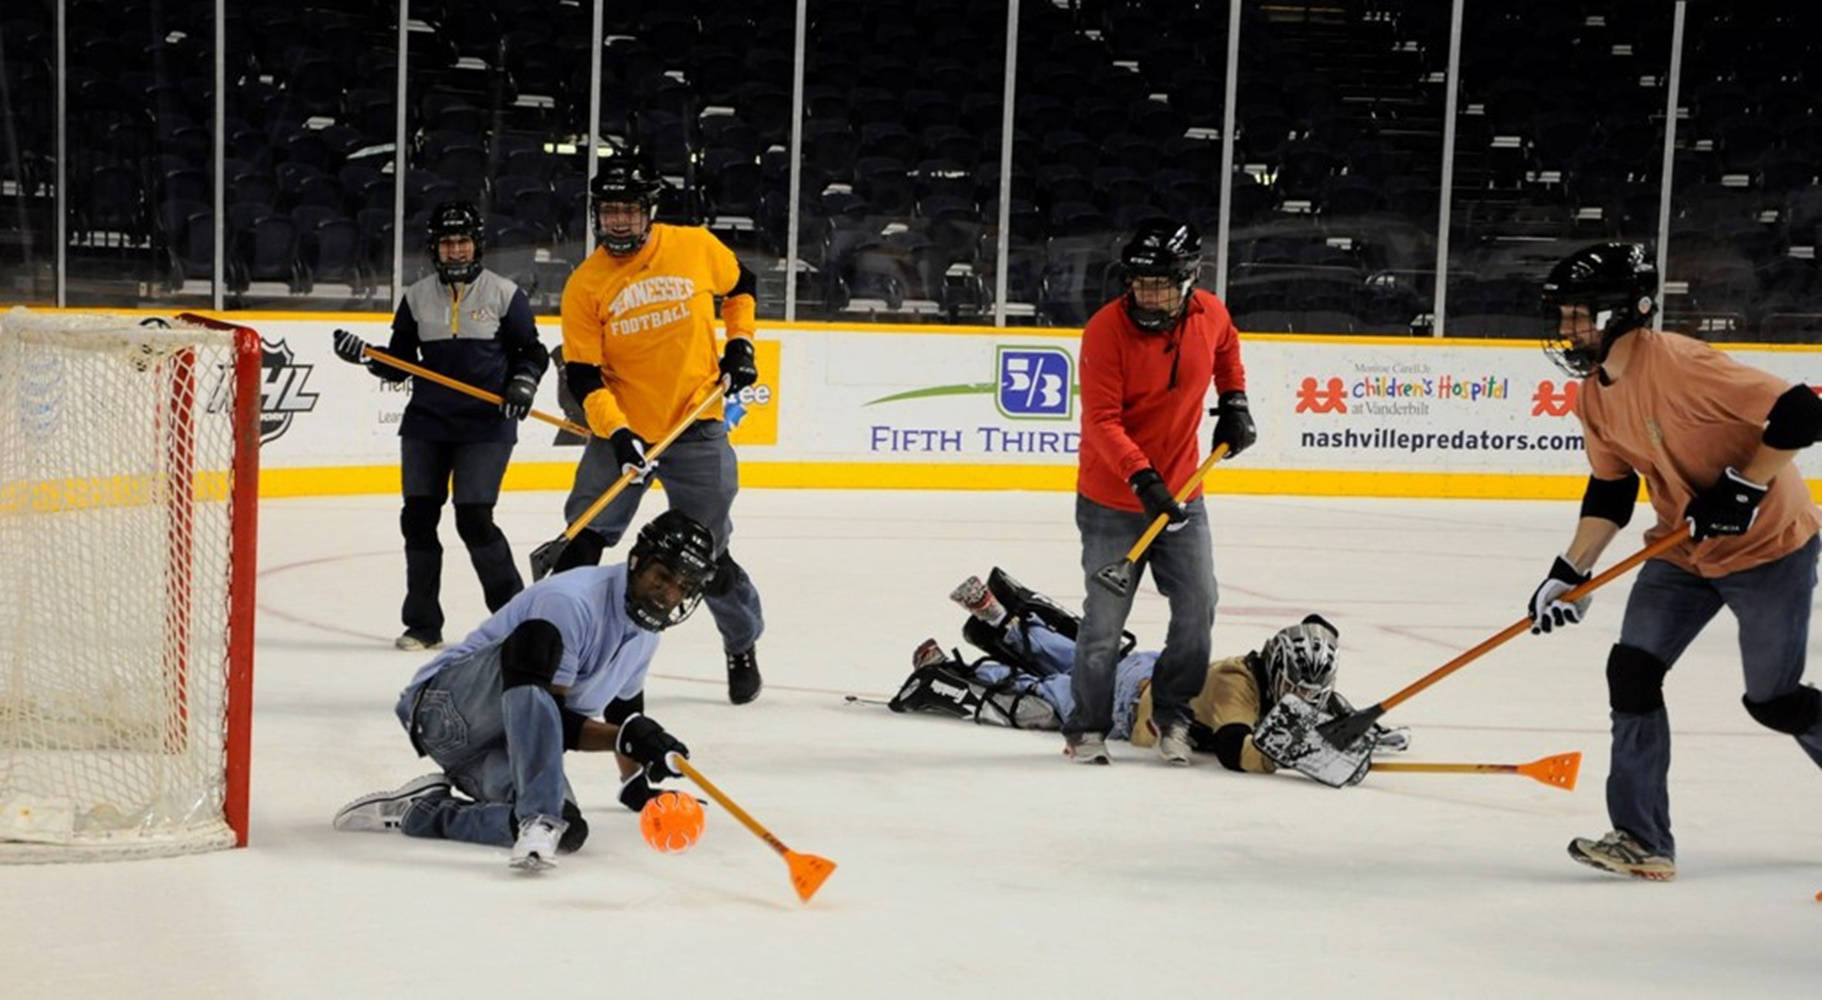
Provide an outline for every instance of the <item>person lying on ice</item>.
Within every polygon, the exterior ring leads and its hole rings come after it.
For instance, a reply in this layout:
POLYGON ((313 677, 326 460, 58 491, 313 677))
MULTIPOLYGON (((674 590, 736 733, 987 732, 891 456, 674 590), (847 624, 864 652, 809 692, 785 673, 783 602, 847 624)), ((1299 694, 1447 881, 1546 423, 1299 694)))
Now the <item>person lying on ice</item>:
MULTIPOLYGON (((996 566, 985 582, 970 576, 950 596, 971 612, 963 628, 964 639, 988 654, 970 664, 957 651, 945 652, 935 638, 924 640, 913 655, 913 670, 889 705, 896 712, 928 712, 1013 728, 1056 730, 1071 707, 1070 674, 1079 619, 1046 596, 1025 587, 996 566)), ((1403 751, 1410 745, 1409 730, 1375 726, 1369 738, 1342 761, 1326 760, 1319 766, 1286 760, 1285 747, 1320 740, 1307 730, 1316 723, 1354 710, 1334 688, 1338 664, 1338 630, 1320 615, 1312 614, 1270 636, 1260 649, 1212 661, 1201 689, 1192 703, 1191 745, 1196 751, 1212 753, 1227 770, 1269 773, 1287 764, 1325 783, 1354 784, 1364 775, 1374 750, 1403 751), (1287 700, 1314 709, 1311 715, 1272 710, 1287 700), (1277 739, 1265 740, 1264 725, 1270 725, 1277 739)), ((1113 737, 1147 748, 1156 744, 1158 735, 1150 717, 1149 678, 1158 653, 1134 650, 1135 639, 1126 635, 1117 669, 1113 737)))

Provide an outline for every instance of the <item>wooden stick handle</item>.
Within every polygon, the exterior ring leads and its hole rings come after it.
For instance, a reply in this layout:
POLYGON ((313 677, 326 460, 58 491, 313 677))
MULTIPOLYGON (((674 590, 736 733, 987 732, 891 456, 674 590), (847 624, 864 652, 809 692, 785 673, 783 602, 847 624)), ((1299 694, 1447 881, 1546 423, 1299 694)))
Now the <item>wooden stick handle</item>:
MULTIPOLYGON (((572 541, 633 479, 634 471, 625 471, 616 481, 564 530, 564 537, 572 541)), ((704 398, 659 441, 651 445, 645 454, 648 462, 655 459, 698 419, 721 395, 718 390, 704 398)), ((717 387, 723 383, 718 379, 717 387)))
MULTIPOLYGON (((1516 622, 1469 650, 1461 654, 1379 703, 1382 714, 1488 652, 1529 629, 1532 620, 1528 617, 1516 622)), ((1568 603, 1576 601, 1649 559, 1661 555, 1688 537, 1683 531, 1674 530, 1562 595, 1559 600, 1568 603)))
MULTIPOLYGON (((502 396, 430 370, 368 346, 364 350, 365 355, 373 360, 469 396, 498 405, 502 402, 502 396)), ((530 417, 586 438, 592 436, 588 428, 567 420, 535 409, 529 412, 530 417)))
POLYGON ((1370 764, 1373 771, 1425 773, 1517 773, 1519 765, 1505 764, 1458 763, 1376 762, 1370 764))
MULTIPOLYGON (((1223 443, 1215 446, 1209 455, 1190 478, 1180 486, 1174 495, 1176 501, 1181 504, 1206 477, 1215 465, 1228 451, 1228 446, 1223 443)), ((1169 515, 1160 513, 1152 522, 1138 540, 1129 550, 1125 561, 1135 564, 1169 522, 1169 515)))
POLYGON ((668 763, 687 777, 745 826, 750 831, 782 855, 788 854, 788 848, 708 779, 684 757, 674 753, 669 756, 668 763))

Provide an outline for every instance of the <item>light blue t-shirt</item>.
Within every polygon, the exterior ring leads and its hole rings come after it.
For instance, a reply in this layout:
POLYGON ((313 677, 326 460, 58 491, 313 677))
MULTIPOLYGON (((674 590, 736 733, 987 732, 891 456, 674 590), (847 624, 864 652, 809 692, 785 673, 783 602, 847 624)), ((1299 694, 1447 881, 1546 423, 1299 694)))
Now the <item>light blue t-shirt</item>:
POLYGON ((555 626, 562 640, 562 660, 552 684, 569 688, 564 707, 585 716, 598 717, 611 701, 640 693, 658 642, 658 635, 632 624, 625 611, 626 569, 624 563, 601 567, 579 567, 553 575, 526 588, 463 639, 418 670, 406 690, 415 689, 448 666, 498 647, 521 623, 538 618, 555 626))

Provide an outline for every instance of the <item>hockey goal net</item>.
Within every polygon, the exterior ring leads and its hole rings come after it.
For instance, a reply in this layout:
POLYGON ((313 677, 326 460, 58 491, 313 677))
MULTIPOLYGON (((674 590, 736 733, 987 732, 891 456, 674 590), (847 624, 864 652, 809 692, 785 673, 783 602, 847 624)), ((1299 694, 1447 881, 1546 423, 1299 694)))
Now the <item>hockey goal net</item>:
POLYGON ((33 313, 18 308, 0 317, 0 548, 7 566, 0 578, 0 862, 106 859, 183 853, 245 845, 262 347, 253 330, 187 314, 172 321, 125 316, 33 313))

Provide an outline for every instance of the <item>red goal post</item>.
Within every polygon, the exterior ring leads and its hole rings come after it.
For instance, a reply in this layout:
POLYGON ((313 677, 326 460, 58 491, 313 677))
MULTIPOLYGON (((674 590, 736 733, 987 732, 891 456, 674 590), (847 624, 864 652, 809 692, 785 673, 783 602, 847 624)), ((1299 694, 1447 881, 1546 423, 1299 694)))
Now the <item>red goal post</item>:
POLYGON ((253 329, 186 312, 172 320, 15 309, 0 317, 0 546, 12 565, 0 587, 0 862, 104 859, 161 855, 246 845, 263 346, 253 329))

